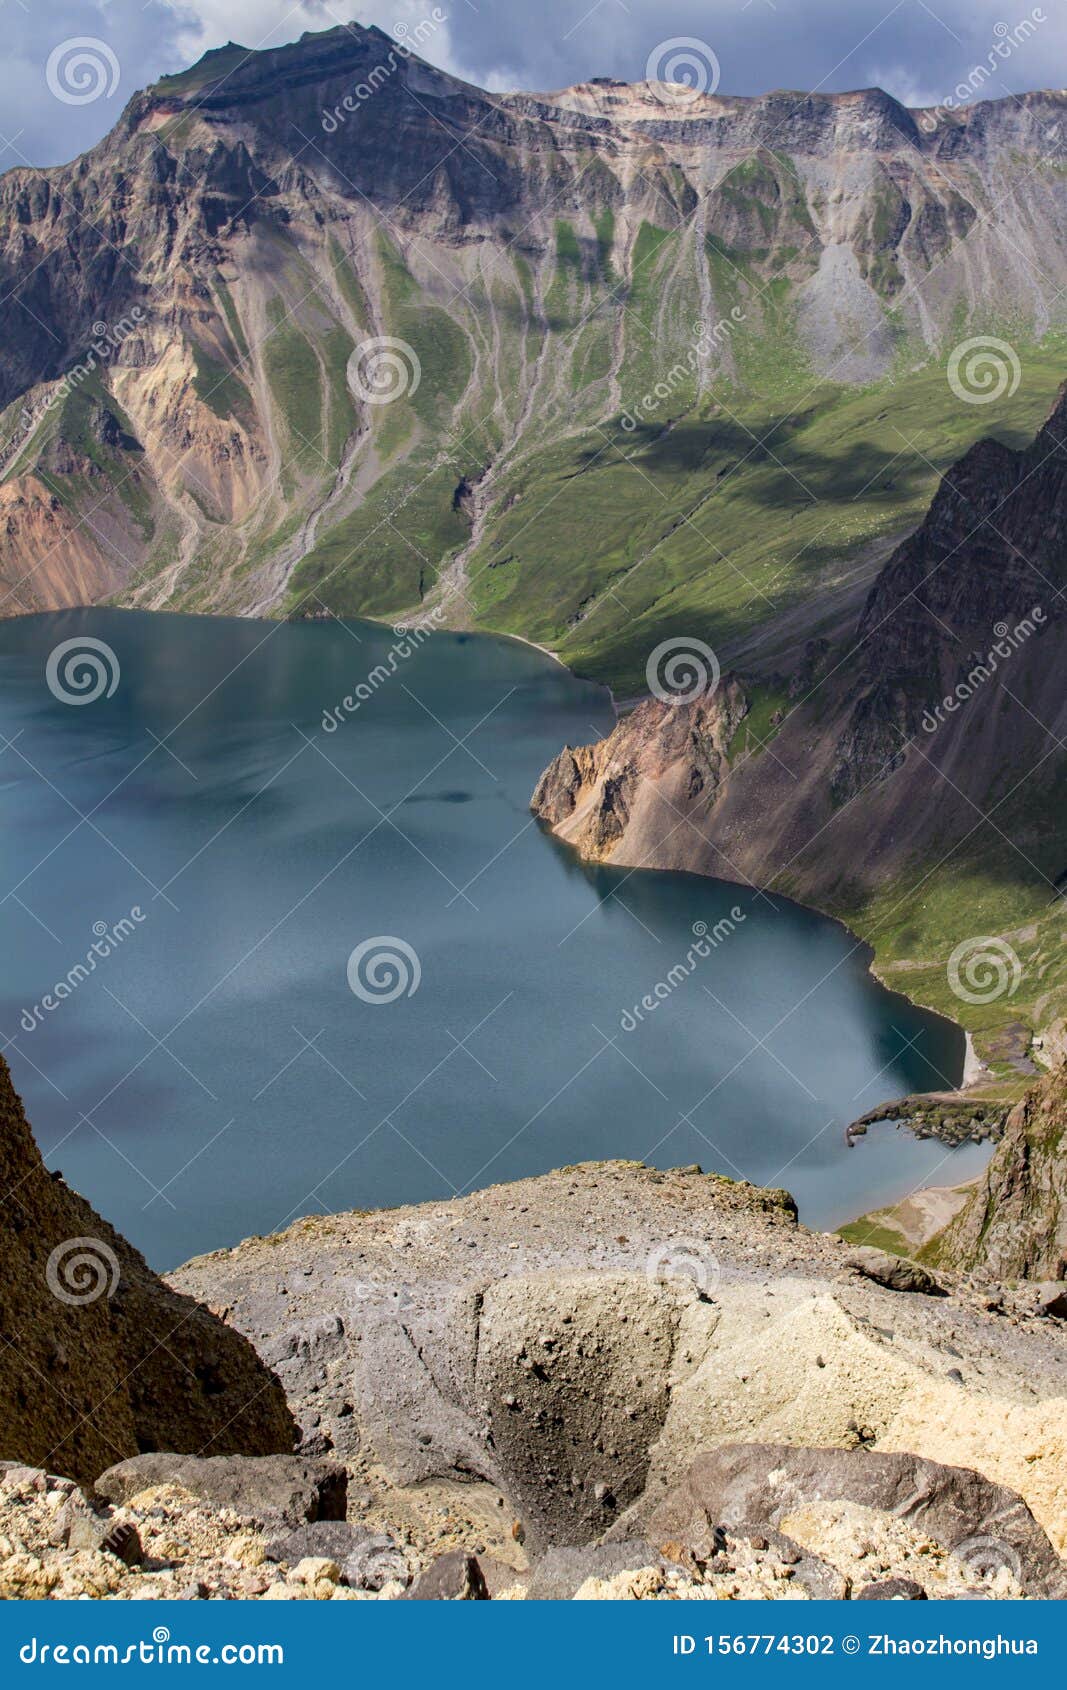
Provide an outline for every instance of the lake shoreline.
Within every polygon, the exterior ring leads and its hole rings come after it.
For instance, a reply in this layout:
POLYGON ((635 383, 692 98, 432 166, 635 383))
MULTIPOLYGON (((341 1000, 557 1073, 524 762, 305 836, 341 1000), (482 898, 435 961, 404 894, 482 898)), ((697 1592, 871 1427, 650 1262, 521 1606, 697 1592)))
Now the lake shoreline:
MULTIPOLYGON (((104 825, 127 860, 94 831, 77 834, 77 874, 56 880, 47 855, 30 903, 78 956, 83 924, 143 899, 152 917, 107 965, 106 991, 88 985, 25 1038, 26 1052, 85 1111, 102 1106, 133 1164, 117 1164, 87 1131, 67 1145, 56 1093, 13 1052, 46 1148, 61 1144, 64 1175, 106 1202, 134 1242, 165 1261, 278 1225, 319 1198, 331 1207, 386 1207, 607 1155, 704 1164, 760 1184, 789 1180, 806 1219, 820 1225, 831 1180, 838 1210, 871 1207, 934 1171, 929 1147, 902 1147, 849 1167, 833 1122, 877 1101, 891 1066, 889 1089, 911 1093, 963 1068, 959 1029, 872 979, 867 948, 837 919, 780 895, 767 904, 721 878, 585 866, 538 837, 527 807, 539 771, 557 748, 608 730, 611 696, 528 639, 452 631, 398 654, 390 625, 358 619, 257 619, 105 608, 14 619, 2 629, 4 726, 87 815, 105 801, 104 825), (373 934, 395 934, 418 953, 422 986, 398 1008, 367 1011, 344 978, 349 951, 373 934), (43 684, 49 651, 78 632, 112 645, 122 670, 117 692, 73 712, 43 684), (443 1029, 479 1028, 488 1014, 513 1063, 507 1088, 456 1050, 443 1029), (678 992, 678 960, 737 903, 747 913, 729 947, 687 969, 694 982, 678 992), (143 1044, 121 1005, 142 1003, 151 1027, 183 1027, 175 1048, 195 1079, 143 1044), (329 1062, 292 1048, 296 982, 302 1009, 329 1062), (214 1176, 253 1125, 257 1152, 238 1181, 214 1176), (323 708, 355 692, 343 732, 319 734, 323 708), (378 1126, 407 1095, 399 1162, 378 1126), (306 1124, 309 1148, 293 1166, 288 1146, 295 1110, 306 1124), (185 1166, 178 1207, 144 1208, 185 1166), (620 1027, 620 1013, 654 991, 658 1013, 620 1027), (152 897, 135 865, 173 892, 180 912, 152 897), (348 1166, 353 1120, 361 1122, 370 1147, 348 1166), (438 1075, 423 1093, 423 1065, 438 1075)), ((53 799, 23 771, 7 802, 16 870, 30 872, 57 836, 53 799)), ((58 977, 39 928, 19 916, 5 1011, 12 1020, 58 977)))

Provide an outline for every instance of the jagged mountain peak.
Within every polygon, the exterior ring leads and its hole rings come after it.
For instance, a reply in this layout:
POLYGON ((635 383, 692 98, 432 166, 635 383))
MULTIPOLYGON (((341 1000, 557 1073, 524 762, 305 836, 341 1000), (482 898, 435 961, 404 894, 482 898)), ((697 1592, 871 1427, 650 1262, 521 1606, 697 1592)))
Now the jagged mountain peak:
MULTIPOLYGON (((1067 176, 1043 135, 1065 103, 1058 94, 994 103, 931 132, 884 91, 679 97, 663 83, 597 79, 557 93, 489 94, 426 63, 429 39, 414 28, 401 40, 353 22, 255 53, 231 42, 134 97, 111 135, 71 166, 0 178, 0 280, 20 328, 0 346, 0 482, 6 540, 0 570, 14 612, 114 595, 140 605, 305 613, 316 606, 390 616, 445 599, 448 618, 525 633, 613 681, 637 681, 668 605, 653 570, 630 568, 650 549, 687 601, 734 614, 769 597, 732 601, 691 516, 719 486, 743 495, 718 507, 714 541, 739 583, 774 579, 809 538, 822 567, 834 564, 806 510, 833 485, 840 430, 827 415, 847 394, 894 375, 890 406, 965 331, 997 330, 1010 300, 1014 335, 1034 343, 1067 322, 1067 176), (769 461, 751 443, 814 392, 828 419, 775 496, 744 504, 769 461), (395 404, 380 405, 359 376, 360 348, 398 342, 403 369, 395 404), (623 573, 637 594, 631 608, 613 590, 623 573), (648 504, 646 478, 663 475, 661 500, 648 504), (528 519, 535 501, 550 508, 547 528, 528 519)), ((917 519, 950 447, 924 438, 922 476, 886 487, 868 471, 849 492, 840 549, 917 519)), ((878 400, 852 418, 858 463, 884 421, 878 400)), ((959 416, 950 446, 969 446, 985 419, 959 416)), ((940 378, 931 420, 954 401, 940 378)), ((1027 425, 1042 397, 1017 402, 1027 425)), ((800 570, 783 590, 808 591, 800 570)))

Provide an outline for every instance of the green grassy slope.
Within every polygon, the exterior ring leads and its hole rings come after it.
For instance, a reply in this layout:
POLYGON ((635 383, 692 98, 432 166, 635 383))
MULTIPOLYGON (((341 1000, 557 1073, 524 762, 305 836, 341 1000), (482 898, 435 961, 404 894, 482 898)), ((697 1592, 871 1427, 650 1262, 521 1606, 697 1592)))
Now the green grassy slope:
POLYGON ((944 470, 987 432, 1018 448, 1030 440, 1051 406, 1067 365, 1067 342, 1055 336, 1022 352, 1024 375, 1018 393, 991 418, 979 408, 959 404, 938 364, 864 389, 795 385, 765 398, 731 386, 718 404, 691 411, 667 429, 652 424, 631 435, 615 423, 544 448, 525 467, 510 493, 513 499, 470 564, 471 593, 483 625, 495 631, 524 634, 556 649, 569 665, 627 692, 641 688, 647 655, 658 640, 678 632, 724 643, 797 601, 871 540, 907 531, 921 520, 944 470))

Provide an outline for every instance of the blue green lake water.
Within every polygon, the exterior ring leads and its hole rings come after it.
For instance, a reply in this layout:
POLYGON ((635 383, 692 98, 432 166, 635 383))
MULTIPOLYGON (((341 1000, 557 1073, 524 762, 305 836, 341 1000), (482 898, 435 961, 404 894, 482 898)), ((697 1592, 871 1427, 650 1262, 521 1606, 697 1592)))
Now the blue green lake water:
POLYGON ((841 927, 785 901, 697 877, 584 866, 533 822, 526 807, 538 774, 563 744, 588 741, 611 728, 610 698, 520 643, 442 633, 400 650, 393 630, 356 622, 288 625, 96 610, 17 619, 0 625, 0 915, 4 946, 0 1014, 4 1049, 46 1158, 160 1267, 314 1212, 437 1198, 581 1160, 616 1156, 703 1167, 792 1190, 809 1225, 829 1226, 924 1183, 962 1180, 983 1165, 985 1151, 919 1143, 887 1126, 848 1150, 845 1124, 886 1097, 959 1080, 964 1044, 957 1030, 882 989, 867 973, 865 953, 841 927), (66 703, 47 686, 48 657, 60 643, 89 637, 113 651, 118 683, 89 704, 66 703), (734 930, 688 965, 696 923, 711 930, 726 917, 734 930), (409 986, 375 957, 389 939, 409 986), (627 1012, 647 996, 658 1005, 628 1030, 627 1012))

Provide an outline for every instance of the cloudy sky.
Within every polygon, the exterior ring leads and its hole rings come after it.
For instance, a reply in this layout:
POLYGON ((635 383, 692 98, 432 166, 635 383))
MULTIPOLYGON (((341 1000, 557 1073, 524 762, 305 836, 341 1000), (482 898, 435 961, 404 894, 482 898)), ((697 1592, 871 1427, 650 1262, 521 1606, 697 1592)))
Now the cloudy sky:
POLYGON ((879 84, 909 104, 943 104, 978 65, 984 67, 983 94, 998 97, 1036 87, 1067 86, 1067 5, 1057 0, 880 0, 363 0, 357 5, 337 0, 46 0, 1 0, 6 50, 0 70, 0 165, 63 162, 93 143, 110 127, 130 94, 163 73, 185 67, 207 49, 233 39, 248 47, 282 44, 304 32, 355 20, 391 31, 399 24, 412 27, 436 8, 448 18, 428 39, 424 57, 485 87, 551 89, 598 74, 640 79, 664 42, 687 37, 716 56, 723 92, 752 93, 779 87, 840 90, 879 84), (78 81, 79 52, 93 59, 88 81, 78 81))

